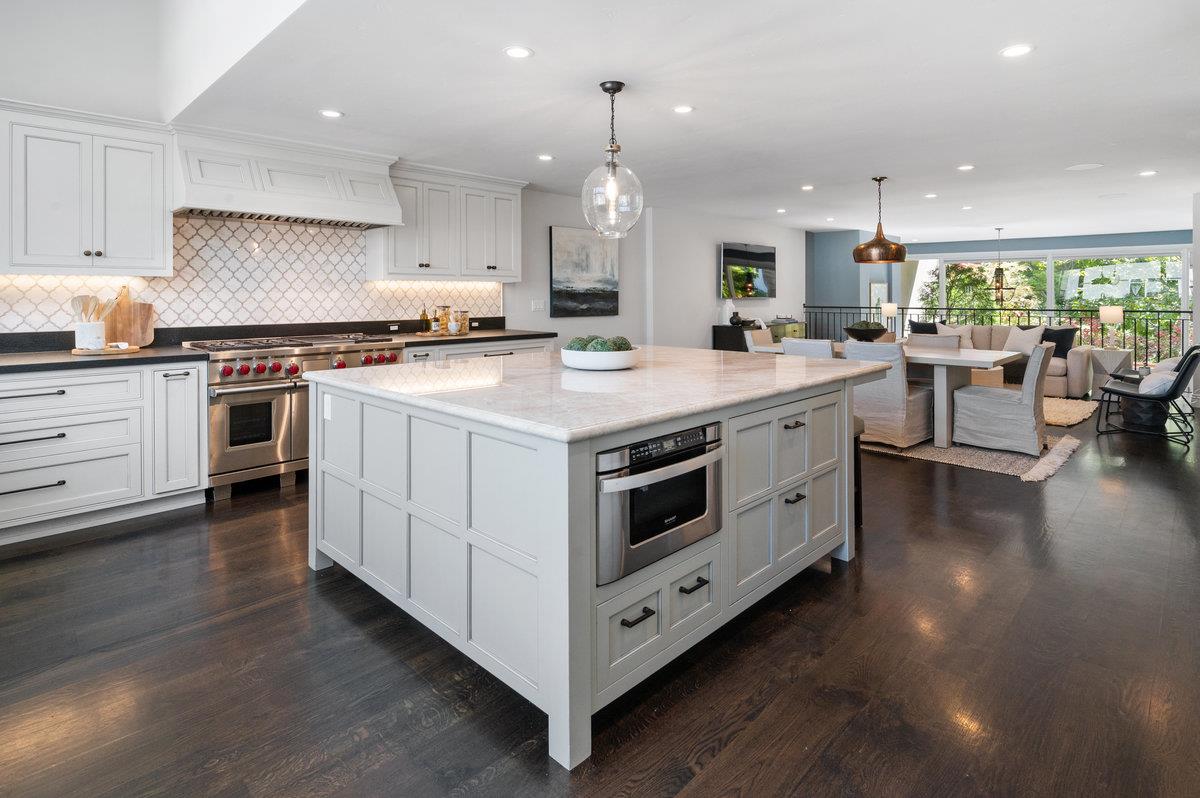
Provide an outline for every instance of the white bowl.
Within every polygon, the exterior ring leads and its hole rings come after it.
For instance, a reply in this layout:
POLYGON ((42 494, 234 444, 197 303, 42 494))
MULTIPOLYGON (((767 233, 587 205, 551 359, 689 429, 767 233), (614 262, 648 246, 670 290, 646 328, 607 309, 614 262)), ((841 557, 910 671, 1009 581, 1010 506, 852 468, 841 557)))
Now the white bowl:
POLYGON ((638 347, 634 347, 630 351, 601 352, 577 351, 562 349, 560 351, 563 364, 571 368, 596 371, 620 370, 634 367, 640 359, 640 351, 638 347))

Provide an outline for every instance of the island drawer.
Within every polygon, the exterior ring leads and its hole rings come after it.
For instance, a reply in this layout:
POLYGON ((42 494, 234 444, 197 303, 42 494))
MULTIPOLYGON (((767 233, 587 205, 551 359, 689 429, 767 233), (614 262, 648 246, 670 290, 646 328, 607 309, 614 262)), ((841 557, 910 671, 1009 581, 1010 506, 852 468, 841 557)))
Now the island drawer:
POLYGON ((0 463, 7 463, 39 456, 138 443, 141 439, 141 409, 128 408, 103 412, 64 414, 58 414, 48 417, 0 422, 0 463))
POLYGON ((32 377, 26 376, 10 379, 0 379, 0 412, 14 412, 26 410, 54 411, 60 408, 73 408, 117 401, 136 402, 142 398, 142 371, 121 371, 103 368, 84 371, 53 372, 32 377))
POLYGON ((597 691, 601 690, 628 674, 717 614, 721 608, 718 600, 720 548, 717 544, 629 589, 598 606, 596 618, 596 637, 597 691))

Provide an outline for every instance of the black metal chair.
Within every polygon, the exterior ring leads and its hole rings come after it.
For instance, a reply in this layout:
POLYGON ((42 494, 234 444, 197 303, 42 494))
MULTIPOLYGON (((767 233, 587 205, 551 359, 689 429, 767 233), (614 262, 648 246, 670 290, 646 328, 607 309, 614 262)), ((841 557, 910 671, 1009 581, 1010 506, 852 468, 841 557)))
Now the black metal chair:
POLYGON ((1161 395, 1147 395, 1139 392, 1140 381, 1127 381, 1117 378, 1111 379, 1101 388, 1100 407, 1096 423, 1097 434, 1107 434, 1123 431, 1156 436, 1188 446, 1194 438, 1195 430, 1190 417, 1195 411, 1186 395, 1190 390, 1190 383, 1200 365, 1200 347, 1191 347, 1173 371, 1175 377, 1167 392, 1161 395), (1125 417, 1124 409, 1119 403, 1124 400, 1127 408, 1133 401, 1153 406, 1157 405, 1164 423, 1161 427, 1153 426, 1131 425, 1125 417), (1111 419, 1114 414, 1121 417, 1121 423, 1116 423, 1111 419), (1172 422, 1177 429, 1169 429, 1172 422))
MULTIPOLYGON (((1112 373, 1111 376, 1126 382, 1140 383, 1145 377, 1152 373, 1148 367, 1143 369, 1122 369, 1112 373)), ((1189 357, 1200 350, 1200 345, 1193 345, 1184 352, 1179 361, 1172 370, 1177 371, 1189 357)))

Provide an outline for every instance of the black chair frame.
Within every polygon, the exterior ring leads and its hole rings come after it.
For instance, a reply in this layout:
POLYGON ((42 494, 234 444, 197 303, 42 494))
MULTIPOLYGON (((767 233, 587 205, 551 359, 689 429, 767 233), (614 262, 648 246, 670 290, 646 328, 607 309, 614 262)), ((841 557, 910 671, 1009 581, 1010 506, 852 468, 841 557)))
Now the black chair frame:
POLYGON ((1100 406, 1096 422, 1097 434, 1109 434, 1117 432, 1129 432, 1160 437, 1188 447, 1196 435, 1191 417, 1196 411, 1186 394, 1190 389, 1190 383, 1200 365, 1200 347, 1192 347, 1175 368, 1175 378, 1166 394, 1157 396, 1139 394, 1138 383, 1111 378, 1101 389, 1100 406), (1166 414, 1166 422, 1162 430, 1126 425, 1119 403, 1121 399, 1158 403, 1163 406, 1166 414), (1113 415, 1121 417, 1120 423, 1113 421, 1113 415))

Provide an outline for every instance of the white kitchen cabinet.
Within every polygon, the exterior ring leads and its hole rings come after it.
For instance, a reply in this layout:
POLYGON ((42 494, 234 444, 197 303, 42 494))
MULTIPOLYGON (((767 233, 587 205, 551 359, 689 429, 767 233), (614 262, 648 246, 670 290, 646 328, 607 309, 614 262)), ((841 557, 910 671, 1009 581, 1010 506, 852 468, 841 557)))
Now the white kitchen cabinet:
POLYGON ((404 362, 429 362, 476 358, 502 357, 533 352, 546 352, 553 351, 553 339, 521 339, 521 340, 472 343, 459 343, 405 348, 404 353, 404 362))
POLYGON ((393 186, 399 198, 405 222, 404 227, 383 227, 366 231, 367 280, 401 279, 519 281, 521 276, 521 183, 426 167, 393 169, 393 186))
POLYGON ((154 370, 151 376, 153 443, 153 492, 157 494, 197 487, 200 483, 200 463, 198 454, 200 441, 199 408, 196 398, 200 381, 200 367, 170 369, 164 368, 154 370))
POLYGON ((0 178, 8 230, 0 233, 5 273, 94 274, 169 276, 172 271, 170 196, 169 177, 165 169, 167 134, 28 114, 1 114, 11 155, 0 178))

